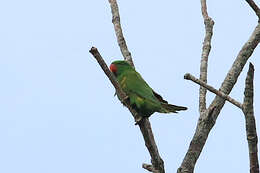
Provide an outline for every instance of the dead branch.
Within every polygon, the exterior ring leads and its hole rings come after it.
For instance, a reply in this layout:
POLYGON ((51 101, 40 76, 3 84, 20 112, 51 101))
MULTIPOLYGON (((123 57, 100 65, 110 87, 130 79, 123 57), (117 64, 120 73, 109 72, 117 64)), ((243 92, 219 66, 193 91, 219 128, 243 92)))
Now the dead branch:
POLYGON ((257 6, 253 0, 246 0, 246 1, 254 11, 258 17, 259 19, 260 17, 260 10, 258 6, 257 6))
POLYGON ((245 84, 244 99, 243 107, 243 111, 245 116, 246 126, 246 131, 248 144, 249 150, 250 169, 250 173, 259 173, 258 153, 257 142, 258 144, 258 139, 256 129, 256 124, 254 114, 253 100, 254 94, 254 87, 253 83, 254 75, 254 68, 253 64, 250 63, 245 84))
POLYGON ((114 24, 114 28, 116 35, 118 44, 120 48, 122 55, 123 55, 125 60, 128 61, 134 68, 134 66, 130 51, 128 50, 126 42, 124 38, 120 21, 119 9, 118 8, 117 1, 115 0, 109 0, 110 6, 111 6, 112 18, 112 23, 114 24))
MULTIPOLYGON (((205 29, 205 36, 202 49, 201 61, 200 70, 200 80, 206 83, 207 83, 207 77, 208 59, 211 48, 211 38, 212 40, 214 21, 208 16, 207 9, 206 0, 201 0, 201 7, 202 15, 204 19, 205 29)), ((203 87, 200 87, 199 100, 199 111, 202 113, 206 108, 206 94, 207 90, 203 87)))
POLYGON ((239 108, 242 109, 242 104, 237 101, 229 96, 218 90, 202 81, 196 78, 192 75, 188 73, 186 75, 185 73, 184 79, 190 80, 206 89, 219 96, 233 104, 239 108))

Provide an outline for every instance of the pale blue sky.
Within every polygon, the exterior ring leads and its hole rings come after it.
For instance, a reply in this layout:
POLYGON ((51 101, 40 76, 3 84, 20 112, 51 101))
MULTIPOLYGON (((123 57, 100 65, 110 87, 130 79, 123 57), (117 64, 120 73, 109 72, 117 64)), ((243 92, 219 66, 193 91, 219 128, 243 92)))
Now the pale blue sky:
MULTIPOLYGON (((133 119, 127 109, 123 107, 114 95, 114 89, 95 60, 88 52, 91 46, 96 46, 99 50, 108 64, 117 59, 122 59, 116 40, 111 19, 110 7, 108 1, 58 0, 35 1, 31 0, 9 0, 0 2, 0 83, 0 173, 72 173, 109 172, 142 173, 146 171, 141 168, 141 164, 151 162, 138 127, 134 125, 133 119)), ((189 110, 176 115, 155 114, 150 118, 156 139, 161 155, 165 162, 166 172, 175 172, 180 165, 189 145, 195 129, 198 117, 198 86, 182 78, 187 71, 198 77, 202 42, 204 35, 204 29, 199 0, 193 1, 119 1, 120 13, 126 41, 134 59, 136 68, 153 88, 171 103, 187 106, 189 110)), ((209 1, 208 8, 209 13, 215 21, 214 34, 212 42, 212 50, 209 61, 209 76, 208 83, 218 88, 225 76, 238 52, 258 22, 254 13, 248 6, 244 0, 214 1, 209 1)), ((240 110, 231 104, 226 103, 211 133, 195 168, 195 172, 205 173, 234 172, 244 173, 249 172, 248 155, 244 118, 240 110)), ((255 66, 255 111, 258 127, 260 123, 259 108, 260 69, 259 65, 260 48, 258 47, 252 56, 250 60, 255 66)), ((231 94, 236 99, 242 103, 245 77, 248 67, 248 63, 231 94)), ((215 95, 209 93, 207 98, 209 104, 215 95)))

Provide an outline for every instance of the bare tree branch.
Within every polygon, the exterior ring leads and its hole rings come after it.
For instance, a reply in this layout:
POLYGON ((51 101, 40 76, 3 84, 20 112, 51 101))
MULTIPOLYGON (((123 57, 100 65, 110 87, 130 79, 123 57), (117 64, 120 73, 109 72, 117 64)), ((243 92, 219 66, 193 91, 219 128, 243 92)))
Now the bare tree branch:
POLYGON ((114 28, 116 35, 118 44, 120 48, 121 52, 124 57, 125 60, 127 61, 134 67, 133 61, 131 55, 131 54, 128 49, 127 46, 126 42, 124 38, 121 26, 120 19, 119 11, 118 7, 117 2, 116 0, 109 0, 110 6, 111 6, 112 18, 112 23, 114 24, 114 28))
POLYGON ((246 0, 246 1, 255 12, 259 19, 260 19, 260 10, 258 6, 257 6, 253 0, 246 0))
POLYGON ((242 109, 242 104, 237 101, 229 96, 218 90, 202 81, 196 78, 192 75, 188 73, 186 75, 185 73, 184 79, 190 80, 196 83, 202 87, 203 87, 215 94, 219 96, 233 104, 239 108, 242 109))
POLYGON ((127 100, 127 96, 120 87, 120 86, 115 77, 110 71, 108 67, 100 54, 97 48, 93 47, 92 47, 89 52, 92 54, 99 64, 102 69, 109 79, 111 83, 112 83, 116 90, 117 95, 118 95, 120 100, 129 110, 132 114, 135 119, 135 122, 138 123, 141 121, 142 117, 133 109, 132 108, 128 102, 130 102, 127 100))
MULTIPOLYGON (((208 16, 207 9, 206 0, 201 0, 201 9, 204 20, 205 28, 205 36, 203 44, 201 59, 200 72, 200 80, 201 80, 206 83, 207 83, 207 74, 208 62, 208 58, 211 48, 211 38, 212 40, 214 21, 208 16)), ((206 108, 206 94, 207 90, 203 87, 200 87, 199 100, 199 111, 202 113, 206 108)))
POLYGON ((154 170, 154 173, 157 171, 159 173, 163 173, 165 172, 164 167, 164 163, 161 157, 160 156, 158 149, 156 145, 152 131, 152 129, 149 121, 148 118, 143 118, 141 122, 139 124, 140 129, 143 135, 144 141, 145 139, 145 144, 150 154, 151 158, 151 162, 153 166, 154 170))
POLYGON ((257 142, 258 144, 258 139, 256 130, 256 126, 254 114, 253 100, 254 94, 253 80, 254 78, 254 68, 253 64, 250 63, 245 84, 244 99, 243 107, 243 111, 245 116, 246 124, 246 130, 248 145, 249 149, 250 167, 250 173, 259 173, 258 153, 257 142))
MULTIPOLYGON (((208 109, 213 109, 212 114, 209 114, 210 111, 203 111, 206 113, 201 114, 196 127, 195 133, 190 144, 189 148, 179 169, 178 170, 179 173, 193 173, 195 165, 198 159, 208 137, 209 133, 215 124, 217 118, 221 110, 225 103, 225 101, 222 97, 216 96, 210 105, 208 109)), ((240 51, 232 66, 222 84, 219 90, 220 91, 227 95, 229 95, 246 63, 249 58, 252 54, 254 50, 259 43, 260 39, 260 24, 258 24, 249 39, 244 45, 240 51)))
POLYGON ((125 93, 123 92, 119 86, 119 84, 116 79, 114 75, 111 73, 109 69, 99 52, 97 48, 93 47, 88 51, 94 56, 94 57, 98 62, 102 69, 105 73, 115 88, 117 92, 117 93, 119 96, 119 98, 125 98, 127 97, 125 93))
POLYGON ((207 7, 206 0, 200 0, 201 2, 201 9, 202 15, 205 21, 208 17, 209 18, 207 11, 207 7))
POLYGON ((132 114, 135 119, 136 123, 138 124, 143 136, 145 143, 146 146, 150 154, 151 158, 151 160, 154 170, 158 171, 158 173, 165 173, 164 168, 164 163, 159 154, 159 152, 156 144, 154 138, 150 123, 148 119, 149 118, 143 118, 130 106, 130 102, 127 98, 127 96, 120 87, 120 86, 113 74, 111 73, 102 57, 98 51, 97 48, 93 47, 88 51, 92 54, 99 64, 104 72, 107 76, 115 88, 120 100, 129 110, 132 114))

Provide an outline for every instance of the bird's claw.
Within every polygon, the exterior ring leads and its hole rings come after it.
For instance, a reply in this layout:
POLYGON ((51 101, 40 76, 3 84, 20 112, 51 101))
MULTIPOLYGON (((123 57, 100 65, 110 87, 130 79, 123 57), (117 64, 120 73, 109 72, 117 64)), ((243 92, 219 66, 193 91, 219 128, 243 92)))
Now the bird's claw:
POLYGON ((126 101, 129 97, 130 96, 125 96, 125 97, 121 99, 121 101, 124 105, 126 102, 126 101))
POLYGON ((139 124, 142 120, 143 118, 141 116, 137 116, 135 119, 135 125, 139 125, 139 124))

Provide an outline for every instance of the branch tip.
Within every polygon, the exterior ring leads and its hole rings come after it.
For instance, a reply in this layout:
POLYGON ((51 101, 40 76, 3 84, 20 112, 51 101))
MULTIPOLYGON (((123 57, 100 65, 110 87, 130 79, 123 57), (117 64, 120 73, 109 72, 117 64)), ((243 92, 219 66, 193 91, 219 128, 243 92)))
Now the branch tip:
POLYGON ((243 108, 243 112, 245 116, 246 126, 246 131, 248 144, 249 152, 250 169, 250 173, 259 173, 258 153, 258 148, 257 146, 258 140, 256 128, 256 123, 254 113, 254 105, 253 107, 254 99, 254 86, 253 82, 254 78, 254 67, 252 63, 250 61, 249 66, 249 68, 247 74, 247 76, 245 82, 244 99, 243 108))
POLYGON ((249 69, 252 69, 250 70, 255 71, 254 66, 250 61, 249 64, 249 69))
POLYGON ((93 53, 98 51, 96 47, 90 47, 92 48, 88 51, 92 54, 93 54, 93 53))
POLYGON ((189 80, 191 79, 191 77, 190 73, 186 73, 184 76, 184 79, 189 80))
POLYGON ((246 0, 246 1, 254 11, 260 20, 260 10, 256 3, 252 0, 246 0))
POLYGON ((220 97, 223 98, 223 99, 228 101, 241 109, 243 108, 242 104, 237 101, 224 93, 222 91, 218 90, 213 87, 209 85, 203 81, 199 79, 198 79, 192 75, 188 73, 186 74, 185 74, 184 78, 188 80, 190 80, 199 85, 215 94, 220 97))

